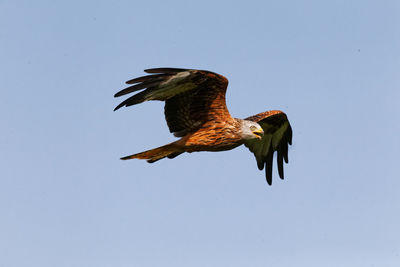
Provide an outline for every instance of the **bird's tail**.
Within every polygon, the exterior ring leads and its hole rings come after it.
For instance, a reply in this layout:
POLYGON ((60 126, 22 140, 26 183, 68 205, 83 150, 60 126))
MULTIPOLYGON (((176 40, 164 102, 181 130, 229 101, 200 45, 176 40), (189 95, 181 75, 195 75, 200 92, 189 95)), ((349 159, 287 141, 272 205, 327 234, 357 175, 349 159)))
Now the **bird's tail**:
POLYGON ((183 150, 178 147, 173 143, 146 151, 121 158, 122 160, 133 159, 145 159, 150 163, 157 161, 166 157, 171 158, 173 158, 179 155, 184 152, 183 150))

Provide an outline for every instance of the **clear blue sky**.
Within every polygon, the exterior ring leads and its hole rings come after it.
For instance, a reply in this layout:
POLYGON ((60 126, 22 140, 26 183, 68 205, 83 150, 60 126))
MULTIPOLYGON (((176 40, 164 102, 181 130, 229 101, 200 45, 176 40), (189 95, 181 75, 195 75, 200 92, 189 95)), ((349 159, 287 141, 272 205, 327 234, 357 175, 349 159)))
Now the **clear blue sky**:
POLYGON ((0 125, 0 266, 60 267, 195 266, 387 266, 400 266, 400 174, 399 170, 400 132, 400 2, 358 0, 312 1, 16 1, 4 0, 0 2, 0 74, 1 78, 0 125), (124 81, 143 74, 142 70, 151 67, 175 67, 209 69, 229 77, 227 103, 233 117, 245 117, 270 109, 281 109, 287 113, 294 131, 293 144, 289 152, 289 164, 285 166, 286 180, 279 180, 275 168, 273 186, 268 187, 263 173, 257 169, 254 157, 244 146, 228 152, 188 154, 151 164, 138 160, 120 161, 119 157, 165 144, 174 140, 164 121, 163 104, 156 101, 112 112, 121 99, 114 99, 113 94, 124 87, 124 81))

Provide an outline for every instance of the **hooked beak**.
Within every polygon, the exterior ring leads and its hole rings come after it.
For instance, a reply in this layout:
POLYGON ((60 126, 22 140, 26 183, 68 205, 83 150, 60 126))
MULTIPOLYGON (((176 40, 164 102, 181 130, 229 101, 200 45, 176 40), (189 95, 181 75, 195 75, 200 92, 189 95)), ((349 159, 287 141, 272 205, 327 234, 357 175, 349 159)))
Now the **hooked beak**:
POLYGON ((257 138, 261 140, 264 134, 264 131, 261 129, 257 129, 259 130, 253 131, 254 136, 255 134, 257 138))

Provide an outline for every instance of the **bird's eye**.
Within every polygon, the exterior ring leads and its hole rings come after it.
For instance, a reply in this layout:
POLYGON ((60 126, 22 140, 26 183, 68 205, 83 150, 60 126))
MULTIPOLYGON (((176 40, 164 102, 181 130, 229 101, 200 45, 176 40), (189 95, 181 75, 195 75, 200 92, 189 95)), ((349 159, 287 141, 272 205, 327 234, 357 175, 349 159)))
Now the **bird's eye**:
POLYGON ((256 131, 257 129, 257 127, 253 125, 251 126, 250 127, 251 132, 252 131, 256 131))

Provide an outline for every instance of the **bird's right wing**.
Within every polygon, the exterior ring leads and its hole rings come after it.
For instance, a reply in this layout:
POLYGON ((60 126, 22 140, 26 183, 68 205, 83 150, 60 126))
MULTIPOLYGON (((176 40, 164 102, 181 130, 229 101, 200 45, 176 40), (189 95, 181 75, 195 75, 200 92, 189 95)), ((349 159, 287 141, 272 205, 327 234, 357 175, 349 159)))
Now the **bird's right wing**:
POLYGON ((277 163, 279 175, 281 179, 284 179, 283 164, 283 160, 288 164, 288 145, 292 143, 292 129, 285 113, 277 110, 273 110, 257 114, 245 119, 256 122, 264 129, 264 136, 260 141, 259 139, 245 140, 245 146, 249 148, 250 151, 254 153, 257 161, 257 166, 261 171, 265 166, 266 180, 270 186, 272 183, 272 165, 274 151, 277 151, 277 163))
POLYGON ((126 83, 133 85, 120 91, 113 96, 118 97, 140 90, 144 90, 126 99, 113 110, 116 110, 124 106, 129 106, 152 100, 158 100, 165 101, 165 115, 168 126, 171 132, 176 136, 183 136, 189 132, 198 128, 207 121, 212 120, 218 117, 230 116, 225 104, 225 94, 228 84, 228 80, 223 76, 209 71, 185 69, 167 68, 146 69, 145 72, 152 74, 127 81, 126 83))

